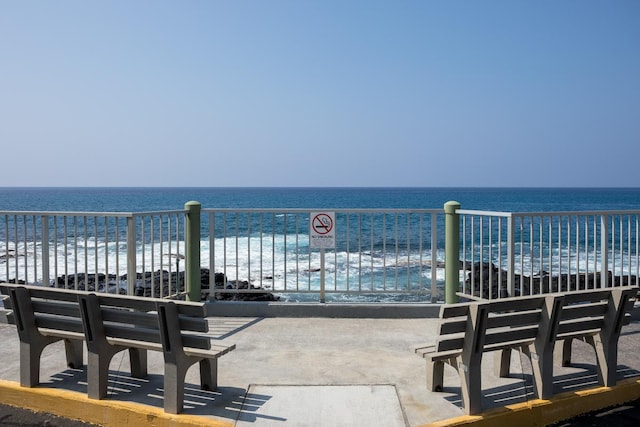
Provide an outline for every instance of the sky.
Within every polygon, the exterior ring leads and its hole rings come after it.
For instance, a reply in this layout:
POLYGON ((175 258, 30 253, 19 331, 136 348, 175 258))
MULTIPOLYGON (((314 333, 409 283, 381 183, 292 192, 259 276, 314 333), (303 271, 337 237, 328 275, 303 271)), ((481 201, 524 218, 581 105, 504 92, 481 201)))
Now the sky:
POLYGON ((640 187, 640 0, 457 1, 299 0, 70 1, 0 0, 0 186, 217 186, 532 187, 640 187))

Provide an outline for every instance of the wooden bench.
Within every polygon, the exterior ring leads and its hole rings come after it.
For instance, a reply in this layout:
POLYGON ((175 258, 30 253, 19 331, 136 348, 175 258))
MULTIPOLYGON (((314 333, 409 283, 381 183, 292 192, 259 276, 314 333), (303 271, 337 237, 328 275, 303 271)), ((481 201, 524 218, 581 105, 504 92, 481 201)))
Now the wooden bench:
POLYGON ((212 344, 210 336, 204 335, 208 330, 205 305, 201 303, 91 293, 33 286, 6 284, 2 283, 0 289, 7 297, 4 302, 6 308, 12 311, 7 318, 17 326, 20 340, 20 382, 22 386, 33 387, 39 383, 40 356, 47 345, 61 340, 65 341, 68 366, 75 368, 83 367, 83 341, 86 342, 88 358, 87 370, 88 396, 95 399, 107 397, 109 364, 116 353, 128 349, 132 376, 142 378, 147 375, 147 350, 163 352, 164 358, 164 407, 166 412, 177 413, 183 410, 185 377, 189 367, 198 362, 200 366, 201 385, 205 389, 215 389, 217 385, 217 358, 235 349, 235 345, 228 346, 212 344))
POLYGON ((43 350, 49 345, 62 340, 65 344, 67 366, 71 368, 81 368, 83 364, 83 350, 84 332, 76 292, 33 286, 17 285, 1 283, 0 290, 4 295, 3 304, 7 310, 11 310, 7 317, 9 322, 16 325, 20 342, 20 385, 26 387, 34 387, 40 383, 40 361, 43 350))
POLYGON ((427 388, 432 391, 442 391, 445 362, 453 367, 459 372, 463 405, 468 415, 482 412, 481 361, 484 352, 500 351, 496 361, 497 375, 509 376, 512 349, 520 351, 531 360, 536 394, 539 398, 546 399, 553 395, 553 369, 555 344, 558 339, 563 341, 563 356, 564 364, 570 363, 571 340, 581 339, 593 345, 596 350, 598 372, 602 383, 607 386, 615 384, 617 363, 617 345, 622 325, 629 320, 634 298, 638 291, 634 286, 563 294, 551 294, 539 296, 511 298, 494 301, 453 304, 442 307, 440 313, 439 335, 435 345, 416 347, 415 352, 427 360, 427 388))
POLYGON ((199 363, 202 389, 213 390, 217 387, 217 358, 235 349, 235 345, 228 346, 212 344, 210 336, 202 335, 208 331, 208 322, 206 318, 206 306, 202 303, 100 294, 79 294, 80 309, 82 316, 88 352, 88 397, 96 399, 104 398, 107 394, 109 364, 115 354, 125 349, 130 351, 132 375, 142 376, 146 375, 147 365, 147 350, 160 351, 164 353, 164 410, 169 413, 179 413, 183 410, 185 377, 189 368, 195 363, 199 363))

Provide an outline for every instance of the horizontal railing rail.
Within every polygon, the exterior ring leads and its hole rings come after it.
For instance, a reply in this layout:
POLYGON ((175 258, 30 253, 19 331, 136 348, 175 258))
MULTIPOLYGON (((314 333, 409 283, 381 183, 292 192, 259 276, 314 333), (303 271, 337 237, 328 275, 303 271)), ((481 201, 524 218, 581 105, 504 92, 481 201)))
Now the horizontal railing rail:
POLYGON ((467 210, 460 209, 456 211, 460 218, 460 251, 462 262, 460 273, 460 295, 471 298, 497 298, 509 296, 530 295, 561 291, 571 291, 625 285, 640 285, 640 226, 640 211, 591 211, 514 213, 467 210))

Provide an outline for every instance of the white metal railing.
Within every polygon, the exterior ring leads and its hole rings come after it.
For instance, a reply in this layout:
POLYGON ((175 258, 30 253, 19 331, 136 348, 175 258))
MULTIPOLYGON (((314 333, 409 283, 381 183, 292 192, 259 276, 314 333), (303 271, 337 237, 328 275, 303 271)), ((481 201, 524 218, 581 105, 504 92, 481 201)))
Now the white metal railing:
POLYGON ((8 281, 38 284, 51 284, 58 287, 153 296, 166 296, 178 294, 184 285, 183 269, 180 265, 184 243, 184 210, 136 213, 110 212, 26 212, 9 211, 0 212, 0 281, 8 281))
POLYGON ((398 298, 404 300, 438 300, 444 284, 443 255, 442 244, 444 237, 442 225, 437 222, 442 210, 374 209, 349 210, 341 209, 330 210, 335 216, 335 249, 320 250, 312 248, 309 239, 311 209, 203 209, 203 221, 207 223, 208 239, 203 243, 202 260, 203 266, 208 265, 210 271, 220 272, 217 283, 211 274, 209 287, 214 294, 275 292, 304 299, 304 294, 320 294, 323 301, 325 292, 337 300, 348 295, 351 300, 364 300, 389 301, 398 298))
MULTIPOLYGON (((250 297, 277 294, 291 300, 324 299, 326 294, 334 301, 440 301, 445 287, 444 210, 438 209, 330 209, 335 218, 335 248, 317 249, 310 244, 310 214, 323 210, 297 209, 204 209, 196 216, 201 220, 192 239, 186 240, 187 209, 155 212, 0 212, 0 281, 51 284, 59 287, 162 297, 182 295, 186 282, 201 284, 214 297, 250 297), (193 241, 201 259, 197 265, 210 273, 197 278, 197 272, 185 275, 187 246, 193 241)), ((454 279, 458 273, 460 295, 471 298, 496 298, 640 283, 640 211, 508 213, 457 209, 456 214, 460 220, 455 241, 460 240, 460 267, 456 259, 452 264, 454 279)))
POLYGON ((498 298, 507 296, 530 295, 558 291, 569 291, 623 285, 640 285, 639 211, 548 212, 526 213, 513 213, 466 210, 457 210, 460 216, 462 269, 460 275, 461 295, 473 298, 498 298))

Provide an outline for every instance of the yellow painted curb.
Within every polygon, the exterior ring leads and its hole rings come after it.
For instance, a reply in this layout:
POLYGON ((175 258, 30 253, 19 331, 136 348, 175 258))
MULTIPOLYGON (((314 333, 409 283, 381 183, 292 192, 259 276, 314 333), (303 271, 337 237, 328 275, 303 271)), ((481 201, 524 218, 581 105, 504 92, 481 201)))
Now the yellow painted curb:
POLYGON ((165 413, 162 409, 136 403, 107 400, 94 400, 81 393, 58 389, 48 388, 34 388, 22 387, 17 383, 4 380, 0 380, 0 402, 4 404, 28 409, 38 412, 46 412, 66 418, 78 420, 103 426, 142 425, 153 427, 194 427, 198 426, 233 427, 235 423, 206 417, 183 414, 178 415, 165 413))
POLYGON ((636 400, 640 398, 640 378, 621 381, 615 387, 602 387, 560 394, 549 400, 542 400, 538 399, 527 402, 516 404, 490 410, 478 415, 457 417, 424 425, 423 427, 460 427, 464 426, 483 427, 504 427, 519 426, 542 427, 594 411, 636 400))

